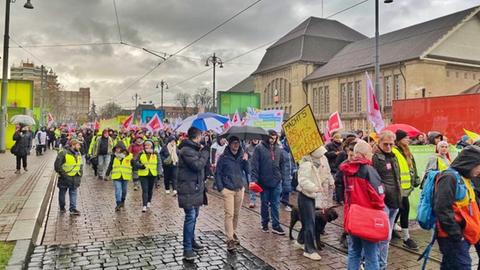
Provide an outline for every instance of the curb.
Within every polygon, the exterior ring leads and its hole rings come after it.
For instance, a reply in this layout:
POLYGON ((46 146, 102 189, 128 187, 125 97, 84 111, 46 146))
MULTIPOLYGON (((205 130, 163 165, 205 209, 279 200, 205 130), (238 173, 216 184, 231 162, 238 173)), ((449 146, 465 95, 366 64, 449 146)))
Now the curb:
POLYGON ((24 219, 20 219, 16 221, 8 238, 12 237, 11 241, 16 241, 15 246, 10 259, 6 268, 6 270, 18 270, 27 269, 29 257, 33 251, 35 243, 41 232, 44 228, 45 220, 48 216, 47 210, 48 210, 54 189, 54 184, 57 180, 57 176, 51 164, 48 164, 44 169, 40 177, 41 178, 36 184, 33 190, 20 213, 18 217, 24 217, 24 219))

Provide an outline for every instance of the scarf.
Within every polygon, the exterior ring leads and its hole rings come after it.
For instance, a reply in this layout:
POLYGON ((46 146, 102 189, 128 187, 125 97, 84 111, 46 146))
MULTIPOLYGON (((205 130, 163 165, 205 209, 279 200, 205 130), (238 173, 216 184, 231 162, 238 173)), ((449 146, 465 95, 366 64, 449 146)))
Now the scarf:
POLYGON ((177 164, 179 159, 177 155, 176 146, 175 144, 168 143, 167 146, 168 151, 172 160, 172 164, 175 165, 177 164))

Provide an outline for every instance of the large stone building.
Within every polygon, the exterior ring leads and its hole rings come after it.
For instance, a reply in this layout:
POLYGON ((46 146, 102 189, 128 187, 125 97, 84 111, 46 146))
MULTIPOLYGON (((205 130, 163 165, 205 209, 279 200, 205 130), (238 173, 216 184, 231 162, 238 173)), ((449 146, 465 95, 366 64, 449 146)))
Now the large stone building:
POLYGON ((64 112, 56 117, 64 121, 77 121, 82 120, 86 121, 87 116, 89 112, 90 100, 90 88, 80 88, 79 91, 60 91, 60 100, 58 106, 65 108, 64 112))
MULTIPOLYGON (((287 116, 295 112, 307 103, 311 105, 322 130, 329 115, 336 110, 340 113, 346 129, 369 129, 366 119, 366 92, 365 71, 374 81, 374 38, 368 38, 338 22, 324 19, 310 18, 286 35, 268 49, 258 68, 253 74, 255 78, 255 91, 261 93, 263 109, 285 109, 287 116)), ((390 122, 392 101, 398 99, 458 94, 480 82, 480 6, 469 9, 379 36, 380 52, 382 105, 387 122, 390 122)))

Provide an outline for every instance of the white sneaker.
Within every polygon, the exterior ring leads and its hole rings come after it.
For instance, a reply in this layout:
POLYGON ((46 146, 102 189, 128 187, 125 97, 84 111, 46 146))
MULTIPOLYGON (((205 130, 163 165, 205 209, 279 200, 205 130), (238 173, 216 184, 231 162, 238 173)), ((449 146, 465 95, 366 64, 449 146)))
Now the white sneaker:
POLYGON ((312 260, 317 261, 321 260, 321 257, 317 252, 309 253, 304 252, 303 255, 303 256, 312 260))
POLYGON ((394 226, 394 230, 400 232, 402 231, 402 228, 396 223, 394 226))
POLYGON ((166 190, 166 194, 170 194, 170 190, 166 190))
POLYGON ((150 208, 151 207, 151 203, 149 201, 147 204, 147 208, 150 208))
POLYGON ((146 212, 147 211, 147 207, 145 205, 142 209, 142 212, 146 212))
POLYGON ((301 250, 305 250, 305 249, 304 245, 303 245, 299 243, 297 242, 299 241, 295 241, 294 246, 295 248, 301 250))
POLYGON ((291 212, 292 210, 292 208, 291 207, 287 205, 288 206, 285 206, 284 210, 287 212, 291 212))
POLYGON ((176 196, 177 194, 177 190, 174 190, 173 192, 173 196, 176 196))

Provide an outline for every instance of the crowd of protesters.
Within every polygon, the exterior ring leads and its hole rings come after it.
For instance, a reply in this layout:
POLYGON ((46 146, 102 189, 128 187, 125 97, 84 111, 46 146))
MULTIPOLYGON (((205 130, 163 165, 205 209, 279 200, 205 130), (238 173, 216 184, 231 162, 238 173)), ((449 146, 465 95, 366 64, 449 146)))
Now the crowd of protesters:
POLYGON ((33 147, 37 155, 41 155, 48 149, 58 149, 55 169, 59 176, 58 184, 60 212, 66 212, 66 192, 69 194, 69 212, 73 215, 80 215, 76 202, 77 192, 86 165, 90 165, 97 180, 112 181, 116 212, 125 207, 130 182, 135 190, 141 189, 142 203, 139 208, 143 212, 150 211, 154 189, 160 189, 162 179, 165 193, 178 197, 178 205, 185 213, 183 233, 184 259, 192 261, 197 257, 195 251, 204 248, 195 237, 195 227, 201 206, 208 203, 207 195, 208 179, 212 179, 212 187, 223 196, 224 219, 227 250, 234 251, 239 244, 237 228, 245 194, 250 208, 256 208, 259 196, 260 228, 265 233, 286 235, 280 223, 280 211, 291 211, 294 205, 298 207, 302 228, 294 246, 303 250, 303 256, 313 260, 322 260, 315 242, 316 211, 344 205, 344 222, 355 220, 357 213, 351 205, 358 205, 364 208, 383 211, 388 219, 388 237, 379 242, 357 235, 354 229, 346 228, 340 240, 348 251, 348 269, 387 269, 389 243, 392 238, 400 238, 405 248, 416 251, 420 248, 409 231, 410 197, 414 189, 421 188, 425 180, 417 171, 440 171, 434 196, 434 209, 438 224, 434 229, 443 258, 441 269, 470 269, 469 247, 473 244, 480 252, 480 215, 477 205, 469 202, 479 202, 480 178, 480 141, 475 142, 465 135, 455 144, 460 152, 454 160, 449 152, 450 144, 442 133, 432 132, 411 138, 404 130, 388 131, 364 136, 363 132, 333 133, 330 142, 295 162, 285 135, 270 129, 262 139, 243 140, 234 136, 224 137, 192 127, 185 133, 179 134, 170 129, 154 133, 147 130, 120 131, 111 129, 97 130, 87 129, 71 130, 59 128, 40 128, 35 134, 26 126, 20 126, 13 136, 15 144, 12 150, 17 159, 16 173, 20 173, 21 166, 27 172, 27 157, 33 147), (434 149, 425 169, 418 167, 409 145, 434 145, 434 149), (460 199, 456 193, 458 183, 466 186, 466 194, 460 199), (297 192, 297 202, 290 202, 291 192, 297 192), (458 182, 452 172, 458 173, 462 179, 458 182), (468 211, 462 211, 467 204, 468 211))

